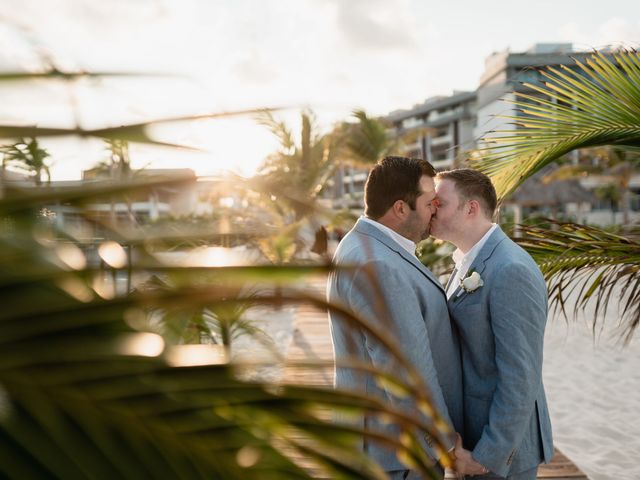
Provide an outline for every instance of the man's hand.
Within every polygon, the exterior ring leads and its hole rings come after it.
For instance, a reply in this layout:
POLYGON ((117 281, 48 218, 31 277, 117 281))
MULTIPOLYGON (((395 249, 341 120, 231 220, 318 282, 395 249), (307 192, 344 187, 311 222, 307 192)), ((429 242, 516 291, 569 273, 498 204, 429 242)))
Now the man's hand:
POLYGON ((456 460, 455 461, 455 470, 460 475, 480 475, 488 473, 488 469, 476 461, 472 456, 470 451, 463 448, 462 439, 458 433, 456 440, 456 443, 454 452, 456 460))

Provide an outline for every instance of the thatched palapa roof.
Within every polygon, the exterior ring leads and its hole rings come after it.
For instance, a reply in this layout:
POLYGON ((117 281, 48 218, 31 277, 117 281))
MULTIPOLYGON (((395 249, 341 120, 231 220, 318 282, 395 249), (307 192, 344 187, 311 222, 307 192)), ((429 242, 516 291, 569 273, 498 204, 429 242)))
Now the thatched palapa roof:
POLYGON ((578 180, 559 180, 546 183, 537 178, 530 178, 521 185, 510 197, 504 201, 508 204, 517 204, 523 207, 555 206, 562 205, 569 203, 592 203, 597 200, 595 196, 581 185, 578 180))

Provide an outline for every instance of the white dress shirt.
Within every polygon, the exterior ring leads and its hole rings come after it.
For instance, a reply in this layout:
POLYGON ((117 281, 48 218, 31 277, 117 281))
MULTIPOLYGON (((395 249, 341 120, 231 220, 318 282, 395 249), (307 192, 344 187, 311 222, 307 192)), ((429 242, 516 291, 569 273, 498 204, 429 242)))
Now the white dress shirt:
POLYGON ((452 257, 455 263, 455 273, 448 285, 447 294, 448 299, 451 297, 460 284, 460 280, 465 278, 471 265, 490 236, 498 226, 497 224, 493 223, 491 227, 481 239, 465 254, 459 249, 457 249, 453 252, 452 257))
POLYGON ((415 256, 416 244, 411 240, 399 234, 390 228, 376 221, 366 217, 362 216, 360 219, 374 226, 383 232, 390 237, 403 248, 411 254, 415 256))

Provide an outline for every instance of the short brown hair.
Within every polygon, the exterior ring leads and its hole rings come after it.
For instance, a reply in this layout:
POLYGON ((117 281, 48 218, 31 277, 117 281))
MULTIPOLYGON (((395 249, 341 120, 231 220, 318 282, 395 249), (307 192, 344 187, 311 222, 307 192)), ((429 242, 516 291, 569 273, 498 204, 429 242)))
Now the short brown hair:
POLYGON ((436 172, 432 165, 426 161, 421 159, 398 156, 387 156, 378 162, 369 173, 365 187, 365 215, 373 219, 381 218, 397 200, 403 200, 409 205, 411 209, 415 209, 417 197, 423 193, 420 189, 420 180, 423 175, 434 177, 436 172))
POLYGON ((455 188, 459 196, 466 201, 471 200, 478 200, 484 213, 487 218, 492 220, 497 206, 497 197, 495 189, 489 177, 479 171, 467 168, 439 172, 436 177, 437 180, 448 179, 454 182, 455 188))

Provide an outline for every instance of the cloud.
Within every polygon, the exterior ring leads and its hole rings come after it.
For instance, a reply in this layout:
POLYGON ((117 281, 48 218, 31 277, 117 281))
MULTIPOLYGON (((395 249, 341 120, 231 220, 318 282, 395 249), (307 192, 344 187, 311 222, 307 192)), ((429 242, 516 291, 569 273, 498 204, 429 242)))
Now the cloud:
POLYGON ((0 24, 0 69, 6 71, 13 71, 36 70, 43 67, 43 60, 37 49, 37 45, 34 45, 29 33, 9 25, 0 24))
POLYGON ((416 27, 410 12, 410 5, 406 2, 386 2, 378 0, 351 0, 337 2, 336 22, 340 32, 354 48, 369 50, 396 50, 413 49, 418 45, 414 34, 416 27))
POLYGON ((606 20, 595 28, 585 28, 574 22, 567 23, 561 26, 558 31, 561 40, 573 43, 575 48, 587 50, 592 49, 598 49, 611 45, 616 46, 620 45, 630 47, 639 45, 640 41, 640 21, 635 22, 619 17, 614 17, 606 20))
POLYGON ((640 20, 633 23, 627 19, 624 19, 616 17, 608 20, 598 28, 598 34, 602 43, 611 44, 633 44, 637 45, 640 40, 640 20))
POLYGON ((251 52, 250 56, 235 63, 232 69, 233 73, 242 81, 249 83, 268 83, 278 79, 278 74, 277 70, 264 60, 258 52, 254 50, 251 52))

